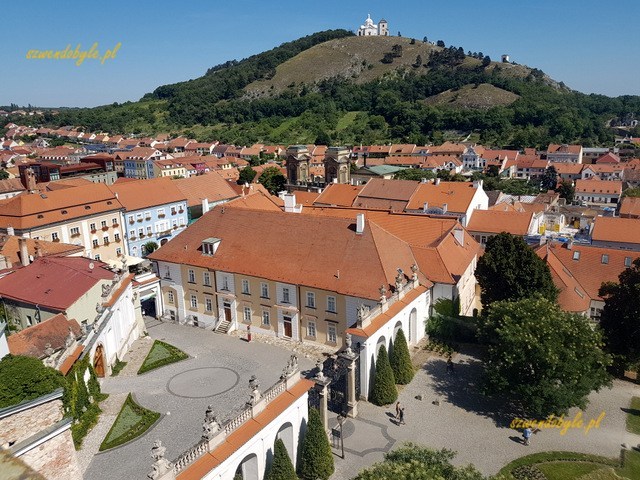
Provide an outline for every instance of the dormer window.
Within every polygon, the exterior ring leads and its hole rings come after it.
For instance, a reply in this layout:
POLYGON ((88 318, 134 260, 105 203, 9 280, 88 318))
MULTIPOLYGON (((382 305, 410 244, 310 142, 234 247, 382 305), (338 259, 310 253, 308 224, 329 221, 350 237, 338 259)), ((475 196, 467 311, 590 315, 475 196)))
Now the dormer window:
POLYGON ((580 252, 578 251, 574 251, 573 254, 573 260, 579 260, 580 258, 580 252))
POLYGON ((217 238, 211 237, 203 240, 202 245, 202 254, 205 255, 213 256, 217 250, 220 244, 221 240, 217 238))
POLYGON ((609 259, 609 255, 605 254, 603 254, 601 259, 601 263, 604 264, 608 264, 609 259))

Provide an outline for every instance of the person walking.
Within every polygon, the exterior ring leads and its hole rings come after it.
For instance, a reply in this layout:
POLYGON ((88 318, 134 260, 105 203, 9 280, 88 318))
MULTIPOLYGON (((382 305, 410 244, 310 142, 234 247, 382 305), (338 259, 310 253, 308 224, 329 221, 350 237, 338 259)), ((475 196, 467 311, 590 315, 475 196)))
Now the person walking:
POLYGON ((396 404, 395 409, 396 413, 395 416, 396 420, 399 420, 400 416, 400 410, 401 408, 399 400, 396 404))
POLYGON ((405 425, 405 422, 404 417, 405 419, 404 410, 405 410, 404 407, 401 407, 399 413, 399 424, 405 425))
POLYGON ((450 355, 448 356, 447 365, 447 372, 451 374, 455 373, 454 372, 454 365, 452 361, 452 356, 450 355))
POLYGON ((525 446, 529 446, 530 444, 530 440, 532 433, 531 429, 528 427, 524 429, 523 434, 524 440, 524 444, 525 446))

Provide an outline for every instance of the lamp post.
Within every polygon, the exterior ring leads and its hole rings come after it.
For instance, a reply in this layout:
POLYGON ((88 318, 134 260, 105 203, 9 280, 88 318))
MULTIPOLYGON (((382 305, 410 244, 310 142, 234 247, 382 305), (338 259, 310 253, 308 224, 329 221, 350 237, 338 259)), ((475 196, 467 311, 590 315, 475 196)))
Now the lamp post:
POLYGON ((345 418, 344 416, 339 414, 337 417, 337 420, 339 424, 340 430, 339 429, 340 433, 341 453, 341 458, 343 459, 345 458, 344 451, 343 429, 343 425, 345 418))

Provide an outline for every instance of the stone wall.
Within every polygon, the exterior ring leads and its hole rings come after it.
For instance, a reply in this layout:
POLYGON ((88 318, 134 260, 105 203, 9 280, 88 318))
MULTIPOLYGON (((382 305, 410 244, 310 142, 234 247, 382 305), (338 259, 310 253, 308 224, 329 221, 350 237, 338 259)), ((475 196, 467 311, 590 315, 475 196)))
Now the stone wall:
POLYGON ((0 419, 0 446, 5 446, 8 442, 12 445, 20 442, 54 424, 63 418, 63 407, 62 400, 58 399, 23 411, 2 419, 0 419))

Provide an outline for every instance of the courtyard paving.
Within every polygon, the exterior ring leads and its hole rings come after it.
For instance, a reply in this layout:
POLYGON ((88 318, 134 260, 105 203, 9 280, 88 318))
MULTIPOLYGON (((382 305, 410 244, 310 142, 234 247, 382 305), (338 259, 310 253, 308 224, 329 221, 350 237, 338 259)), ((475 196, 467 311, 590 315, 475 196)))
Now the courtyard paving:
MULTIPOLYGON (((436 357, 430 358, 416 375, 412 383, 402 389, 398 400, 405 406, 405 425, 397 425, 394 418, 396 406, 378 407, 366 402, 359 402, 359 418, 347 420, 343 426, 345 459, 335 456, 336 468, 335 479, 348 479, 364 468, 382 460, 384 453, 408 441, 434 448, 447 448, 458 452, 454 462, 458 465, 474 464, 484 475, 494 475, 508 462, 531 453, 554 450, 571 451, 618 457, 622 443, 640 444, 640 437, 625 431, 625 411, 633 395, 640 395, 640 387, 627 382, 615 381, 612 388, 593 393, 589 398, 590 402, 583 416, 586 420, 595 419, 604 411, 605 415, 598 428, 585 434, 583 429, 570 429, 564 436, 554 429, 543 430, 532 437, 531 446, 523 446, 520 433, 508 427, 516 413, 510 410, 507 403, 485 398, 477 389, 482 366, 473 351, 456 356, 456 366, 454 375, 446 373, 446 360, 436 357), (421 395, 422 401, 415 398, 421 395)), ((331 416, 330 427, 337 424, 336 418, 331 416)), ((568 417, 573 418, 578 409, 571 411, 568 417)), ((333 452, 340 453, 336 447, 333 452)))
MULTIPOLYGON (((88 464, 84 473, 85 478, 100 480, 145 478, 151 467, 150 449, 154 440, 160 439, 167 449, 166 456, 171 460, 201 439, 203 417, 208 404, 212 404, 219 420, 223 422, 241 409, 249 398, 249 378, 256 374, 261 390, 267 389, 278 380, 295 344, 289 343, 289 349, 258 341, 248 343, 239 337, 221 335, 195 328, 160 322, 147 318, 146 322, 149 337, 138 340, 125 360, 130 362, 117 377, 105 378, 102 387, 103 392, 110 394, 107 412, 85 441, 86 445, 81 454, 83 466, 88 464), (137 402, 144 407, 162 413, 160 421, 141 437, 123 446, 101 453, 96 453, 99 445, 106 434, 128 392, 132 393, 137 402), (185 351, 191 358, 139 375, 135 375, 152 343, 152 339, 163 340, 185 351)), ((313 368, 315 362, 306 355, 299 355, 299 364, 302 371, 313 368)))

